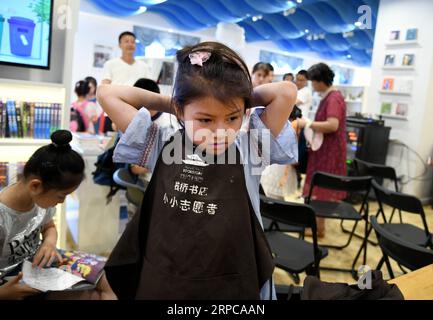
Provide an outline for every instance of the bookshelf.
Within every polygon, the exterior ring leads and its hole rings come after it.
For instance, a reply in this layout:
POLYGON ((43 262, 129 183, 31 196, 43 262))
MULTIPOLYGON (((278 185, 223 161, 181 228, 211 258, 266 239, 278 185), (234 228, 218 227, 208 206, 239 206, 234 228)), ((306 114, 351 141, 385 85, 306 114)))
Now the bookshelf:
POLYGON ((335 86, 342 94, 345 99, 347 110, 347 115, 352 115, 356 113, 362 113, 364 109, 364 105, 366 101, 367 91, 368 93, 368 88, 364 86, 354 85, 339 84, 335 86))
POLYGON ((385 44, 386 47, 391 47, 408 46, 415 46, 413 47, 419 46, 419 44, 418 40, 401 40, 397 41, 390 41, 386 43, 385 44))
MULTIPOLYGON (((0 119, 0 159, 7 169, 8 183, 14 183, 17 178, 17 172, 16 167, 21 163, 26 161, 38 148, 51 142, 49 138, 50 130, 68 127, 69 109, 64 107, 69 104, 67 101, 66 88, 64 84, 6 79, 0 78, 0 100, 2 104, 0 119), (14 109, 15 113, 11 112, 15 117, 17 132, 12 135, 10 131, 9 122, 9 116, 7 106, 14 109), (27 103, 30 111, 30 104, 39 111, 32 116, 24 116, 25 105, 27 103), (18 107, 21 118, 17 118, 17 109, 18 107), (54 114, 53 106, 56 106, 57 114, 54 114), (33 131, 30 130, 30 121, 33 125, 33 131), (21 129, 17 120, 21 120, 21 129), (8 131, 6 134, 6 121, 8 127, 8 131), (2 112, 6 107, 6 113, 2 112), (25 131, 23 125, 27 126, 25 131)), ((62 248, 66 248, 66 233, 67 227, 65 217, 65 205, 58 205, 55 218, 54 218, 58 231, 59 236, 57 245, 62 248)))
POLYGON ((379 92, 380 94, 395 95, 407 96, 411 96, 411 92, 392 91, 390 90, 379 90, 379 92))

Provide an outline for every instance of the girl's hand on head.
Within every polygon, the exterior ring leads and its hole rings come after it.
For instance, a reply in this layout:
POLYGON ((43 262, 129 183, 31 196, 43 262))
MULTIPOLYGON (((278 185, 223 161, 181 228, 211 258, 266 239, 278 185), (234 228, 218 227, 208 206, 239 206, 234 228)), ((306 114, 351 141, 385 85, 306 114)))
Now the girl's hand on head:
POLYGON ((19 283, 23 276, 21 272, 18 275, 0 287, 0 300, 22 300, 27 297, 40 293, 40 291, 32 288, 25 284, 19 283))
POLYGON ((57 250, 55 245, 47 241, 44 241, 38 251, 33 258, 33 261, 32 266, 34 267, 38 267, 42 268, 45 266, 50 267, 56 258, 60 264, 62 261, 62 257, 57 250))

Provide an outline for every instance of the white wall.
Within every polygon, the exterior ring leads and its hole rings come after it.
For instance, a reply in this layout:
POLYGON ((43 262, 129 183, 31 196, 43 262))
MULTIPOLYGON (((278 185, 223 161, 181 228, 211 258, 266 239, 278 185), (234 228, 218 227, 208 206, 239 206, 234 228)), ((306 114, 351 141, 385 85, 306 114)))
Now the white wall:
MULTIPOLYGON (((408 120, 386 120, 386 125, 391 126, 391 138, 402 141, 419 153, 425 163, 429 155, 433 153, 433 128, 432 124, 433 116, 432 106, 433 96, 431 92, 433 88, 432 78, 433 44, 431 34, 433 27, 432 13, 433 9, 433 0, 380 0, 372 62, 371 81, 367 112, 374 114, 379 113, 381 101, 385 100, 404 101, 409 103, 408 120), (383 76, 409 76, 413 78, 413 88, 411 97, 401 97, 379 94, 383 76), (415 53, 415 71, 406 71, 382 70, 386 53, 415 53), (385 45, 389 40, 390 30, 400 30, 400 38, 404 36, 407 28, 418 28, 418 38, 419 46, 403 47, 390 47, 385 45)), ((400 146, 391 145, 387 162, 397 167, 398 173, 405 175, 416 176, 423 172, 423 166, 418 158, 412 152, 408 162, 406 155, 407 150, 403 151, 400 146)), ((425 181, 414 181, 405 186, 404 191, 424 198, 431 195, 430 189, 432 182, 431 176, 425 181)))

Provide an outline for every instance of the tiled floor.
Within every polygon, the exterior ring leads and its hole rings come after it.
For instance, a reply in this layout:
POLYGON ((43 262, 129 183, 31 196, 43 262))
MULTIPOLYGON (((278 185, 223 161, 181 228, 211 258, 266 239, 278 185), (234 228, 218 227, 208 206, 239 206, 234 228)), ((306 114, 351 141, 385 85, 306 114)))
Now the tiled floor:
MULTIPOLYGON (((321 261, 321 266, 325 266, 341 268, 350 268, 354 258, 361 245, 362 240, 354 237, 350 245, 346 248, 342 250, 329 249, 329 255, 321 261)), ((347 239, 348 235, 342 232, 340 228, 340 223, 338 220, 326 219, 326 233, 324 238, 318 241, 322 243, 344 244, 347 239)), ((351 277, 350 273, 323 270, 321 273, 321 280, 329 282, 334 282, 355 283, 355 280, 351 277)), ((369 245, 367 251, 367 265, 375 269, 382 255, 379 246, 369 245)), ((275 284, 294 284, 292 278, 284 271, 280 269, 276 269, 275 274, 275 284)), ((421 218, 417 215, 413 215, 409 213, 403 213, 403 222, 416 225, 422 228, 421 218)), ((426 217, 430 231, 433 231, 433 210, 431 206, 424 206, 426 217)), ((403 274, 395 262, 391 261, 392 268, 396 277, 403 274)), ((373 201, 370 206, 370 215, 376 214, 377 209, 377 204, 373 201)), ((362 234, 364 229, 364 224, 362 223, 357 226, 357 233, 362 234)), ((389 278, 385 265, 382 270, 385 279, 389 278)), ((391 209, 385 209, 387 218, 391 215, 391 209)), ((302 284, 306 274, 300 274, 301 284, 302 284)), ((350 222, 346 222, 345 227, 349 228, 353 226, 350 222)), ((370 240, 377 241, 373 231, 370 240)), ((396 215, 393 221, 398 222, 396 215)), ((361 258, 358 263, 358 268, 361 263, 361 258)), ((306 238, 307 241, 311 241, 311 238, 306 238)))

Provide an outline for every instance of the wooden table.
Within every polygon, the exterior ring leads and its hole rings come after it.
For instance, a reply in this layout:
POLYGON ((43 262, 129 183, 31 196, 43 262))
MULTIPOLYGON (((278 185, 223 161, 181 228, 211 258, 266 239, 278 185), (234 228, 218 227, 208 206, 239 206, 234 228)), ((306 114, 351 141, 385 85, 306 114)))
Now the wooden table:
POLYGON ((388 281, 388 282, 392 284, 396 284, 399 288, 403 295, 406 300, 433 300, 433 264, 430 265, 388 281))

